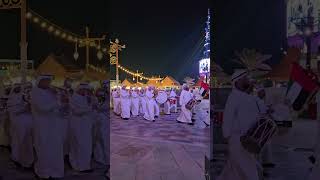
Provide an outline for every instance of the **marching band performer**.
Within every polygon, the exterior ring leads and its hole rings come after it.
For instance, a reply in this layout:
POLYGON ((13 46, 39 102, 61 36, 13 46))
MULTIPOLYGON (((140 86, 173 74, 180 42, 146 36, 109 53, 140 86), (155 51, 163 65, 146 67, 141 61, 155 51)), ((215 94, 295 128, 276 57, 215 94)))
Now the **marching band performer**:
POLYGON ((120 97, 120 88, 117 88, 112 91, 113 105, 113 110, 116 115, 120 116, 121 112, 120 97))
POLYGON ((126 86, 123 86, 120 92, 120 96, 121 110, 121 116, 124 120, 128 120, 130 117, 130 107, 131 103, 130 99, 130 95, 129 91, 126 88, 126 86))
POLYGON ((189 89, 188 85, 187 84, 183 84, 182 89, 183 89, 180 95, 179 104, 180 102, 181 108, 181 112, 178 118, 177 117, 177 122, 180 123, 188 123, 189 125, 193 125, 192 118, 192 112, 186 108, 186 104, 191 100, 193 99, 193 96, 189 89))
POLYGON ((259 180, 258 171, 256 164, 257 162, 255 156, 247 151, 242 145, 239 138, 246 134, 249 129, 257 122, 257 118, 259 113, 255 98, 251 95, 247 94, 246 91, 250 86, 248 78, 248 72, 245 70, 236 70, 232 76, 233 89, 227 100, 224 113, 224 118, 222 126, 223 135, 228 141, 228 150, 229 154, 227 162, 218 180, 259 180))
POLYGON ((132 116, 136 117, 137 116, 139 115, 139 94, 138 96, 139 91, 136 87, 135 89, 132 89, 131 94, 131 110, 132 116))
POLYGON ((139 91, 140 106, 140 114, 143 114, 144 115, 146 111, 146 99, 145 92, 145 88, 141 88, 140 93, 139 91))
POLYGON ((61 131, 63 124, 61 117, 60 117, 58 101, 55 92, 50 88, 50 84, 52 79, 52 75, 43 75, 39 76, 35 86, 31 92, 31 106, 33 115, 34 125, 34 144, 37 156, 37 159, 34 166, 36 175, 42 178, 62 178, 64 175, 64 165, 63 152, 64 136, 61 131))
MULTIPOLYGON (((271 162, 273 162, 272 153, 272 147, 270 143, 265 145, 267 146, 266 147, 262 149, 261 155, 260 159, 262 164, 264 168, 273 168, 275 165, 271 162)), ((265 91, 263 87, 261 86, 262 87, 257 87, 256 92, 257 93, 256 100, 257 101, 260 113, 264 114, 268 114, 271 113, 271 109, 269 109, 265 103, 265 91)), ((268 173, 264 172, 264 175, 267 176, 267 174, 268 173)))
MULTIPOLYGON (((164 107, 164 114, 169 115, 171 114, 171 104, 169 99, 165 102, 164 107)), ((170 94, 170 91, 168 90, 166 90, 167 95, 169 98, 170 94)))
POLYGON ((153 101, 152 101, 154 106, 155 112, 154 110, 155 116, 155 118, 158 118, 160 115, 160 107, 157 101, 156 102, 156 98, 158 91, 153 85, 152 89, 153 87, 153 92, 156 92, 154 94, 153 101))
POLYGON ((21 166, 25 168, 30 168, 34 160, 33 148, 32 129, 32 116, 30 108, 29 103, 24 100, 23 97, 22 84, 16 83, 13 89, 13 93, 10 97, 8 101, 8 105, 10 121, 11 151, 11 157, 12 161, 14 161, 16 165, 21 166))
POLYGON ((154 106, 155 102, 154 97, 154 92, 152 87, 148 87, 148 89, 146 91, 146 111, 144 115, 144 119, 148 120, 149 121, 153 121, 154 123, 155 119, 155 110, 154 106))
POLYGON ((109 146, 109 141, 108 143, 109 137, 109 132, 110 132, 109 128, 108 113, 108 108, 109 108, 107 99, 106 98, 106 92, 105 94, 103 90, 99 90, 96 96, 105 100, 101 101, 100 101, 99 105, 97 108, 97 120, 95 124, 95 128, 94 148, 93 152, 94 156, 94 160, 107 166, 108 165, 110 160, 108 148, 109 146))
POLYGON ((177 113, 177 95, 175 91, 176 90, 172 88, 170 93, 169 98, 170 99, 172 103, 169 104, 171 104, 170 108, 170 112, 172 108, 174 109, 174 113, 177 113))
POLYGON ((70 122, 70 132, 71 136, 70 149, 70 153, 69 155, 70 159, 70 163, 75 170, 82 172, 91 172, 91 166, 92 144, 93 144, 92 139, 93 131, 92 133, 93 123, 93 109, 92 111, 93 100, 90 96, 90 86, 86 83, 82 83, 78 86, 77 91, 72 97, 70 103, 72 112, 72 116, 70 122))

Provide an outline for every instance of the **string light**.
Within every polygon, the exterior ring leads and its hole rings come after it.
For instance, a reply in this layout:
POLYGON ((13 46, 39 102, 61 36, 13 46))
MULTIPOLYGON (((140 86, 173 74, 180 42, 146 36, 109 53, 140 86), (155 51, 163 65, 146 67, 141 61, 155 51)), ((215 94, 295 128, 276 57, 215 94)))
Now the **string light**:
MULTIPOLYGON (((29 9, 26 15, 27 19, 31 19, 35 24, 39 24, 41 28, 47 28, 47 31, 50 33, 54 32, 54 35, 66 40, 81 44, 85 43, 85 37, 77 35, 73 33, 69 32, 58 26, 41 16, 36 13, 30 9, 29 9)), ((142 79, 146 80, 156 81, 160 81, 163 79, 161 78, 151 78, 141 75, 143 74, 138 74, 129 70, 118 64, 118 68, 123 71, 130 75, 134 76, 138 79, 139 77, 141 81, 142 79)), ((108 52, 107 48, 102 48, 101 45, 94 42, 92 42, 88 45, 97 49, 99 54, 102 55, 99 53, 108 53, 108 52)), ((101 72, 106 73, 106 71, 95 67, 91 65, 89 65, 90 68, 98 72, 101 72)))

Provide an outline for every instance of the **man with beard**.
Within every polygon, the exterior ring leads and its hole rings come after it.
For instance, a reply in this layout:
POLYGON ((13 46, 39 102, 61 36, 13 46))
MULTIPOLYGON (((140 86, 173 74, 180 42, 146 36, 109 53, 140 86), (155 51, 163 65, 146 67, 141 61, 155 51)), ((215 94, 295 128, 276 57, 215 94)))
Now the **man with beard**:
POLYGON ((228 143, 228 159, 226 164, 218 180, 259 180, 257 165, 257 161, 254 154, 252 154, 245 149, 241 143, 240 138, 245 135, 252 126, 256 123, 259 112, 254 96, 248 94, 247 91, 250 87, 250 83, 248 77, 248 72, 245 70, 236 70, 232 76, 233 89, 228 98, 226 104, 224 114, 223 125, 222 123, 223 136, 227 139, 228 143))

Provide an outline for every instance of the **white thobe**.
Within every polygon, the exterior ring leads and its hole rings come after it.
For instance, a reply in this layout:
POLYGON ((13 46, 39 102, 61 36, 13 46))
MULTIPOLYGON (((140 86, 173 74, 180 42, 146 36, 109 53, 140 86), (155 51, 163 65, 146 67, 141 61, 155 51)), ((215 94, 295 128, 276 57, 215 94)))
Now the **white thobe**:
MULTIPOLYGON (((169 99, 164 103, 164 114, 169 115, 171 114, 171 105, 169 99)), ((168 98, 170 94, 168 92, 168 98)))
POLYGON ((137 92, 133 91, 131 95, 131 112, 133 116, 138 116, 139 114, 139 97, 137 92))
POLYGON ((176 102, 173 104, 171 104, 170 111, 173 107, 174 110, 174 113, 177 113, 177 99, 176 96, 177 96, 175 92, 176 91, 171 91, 169 97, 171 99, 175 100, 176 102))
POLYGON ((106 101, 101 105, 99 107, 97 120, 95 126, 95 137, 94 142, 95 140, 94 147, 94 160, 105 165, 109 165, 110 163, 110 128, 109 117, 107 113, 108 112, 108 108, 107 101, 106 101))
POLYGON ((93 127, 94 115, 91 104, 88 103, 86 96, 82 96, 78 94, 74 94, 71 99, 70 103, 72 112, 72 116, 70 122, 70 137, 71 135, 70 144, 70 162, 74 170, 82 171, 91 169, 91 160, 93 141, 92 143, 93 135, 93 127))
POLYGON ((255 156, 244 149, 240 141, 240 137, 246 133, 257 121, 258 114, 259 114, 256 102, 254 97, 238 90, 237 89, 233 89, 227 100, 225 108, 222 128, 223 132, 223 136, 228 139, 228 146, 229 156, 226 164, 218 180, 259 180, 258 172, 257 167, 257 162, 255 156))
POLYGON ((31 167, 34 160, 33 147, 32 125, 33 121, 31 112, 27 108, 25 103, 22 98, 22 94, 21 93, 17 94, 13 94, 9 99, 8 102, 10 122, 11 152, 11 159, 19 163, 24 167, 31 167))
POLYGON ((140 93, 139 97, 140 103, 140 112, 141 114, 145 114, 146 110, 146 98, 144 93, 140 93))
POLYGON ((155 116, 159 117, 160 115, 160 107, 157 101, 153 98, 154 109, 155 111, 154 110, 155 116))
POLYGON ((208 127, 206 126, 210 124, 210 112, 209 114, 210 108, 210 101, 207 99, 202 99, 200 103, 201 104, 196 105, 196 109, 198 109, 194 112, 196 113, 195 118, 195 123, 196 127, 203 128, 208 127))
POLYGON ((120 93, 121 101, 121 117, 124 118, 130 118, 130 106, 131 104, 129 92, 126 90, 121 89, 120 93))
MULTIPOLYGON (((269 143, 265 145, 265 146, 262 150, 260 155, 260 159, 262 163, 272 163, 272 146, 270 142, 269 143)), ((268 108, 265 103, 261 98, 257 97, 256 96, 256 100, 259 108, 259 112, 262 114, 266 114, 268 109, 268 108)))
POLYGON ((37 160, 35 163, 35 172, 39 177, 44 178, 52 177, 57 178, 62 178, 64 175, 64 162, 63 153, 64 135, 62 130, 64 125, 62 117, 60 116, 59 107, 56 97, 52 93, 47 90, 41 89, 36 87, 31 90, 31 101, 33 117, 34 138, 34 142, 35 148, 37 155, 37 160))
POLYGON ((185 90, 184 89, 181 93, 180 97, 179 102, 181 106, 181 112, 178 118, 177 117, 177 121, 185 123, 192 123, 192 114, 191 110, 189 110, 185 107, 188 102, 193 98, 193 94, 190 92, 185 90))
POLYGON ((0 112, 0 145, 5 146, 9 146, 9 116, 7 110, 5 110, 0 112))
POLYGON ((118 91, 114 91, 112 92, 113 106, 113 110, 115 114, 120 115, 121 113, 120 98, 119 92, 118 91))
POLYGON ((144 115, 144 118, 147 120, 152 121, 156 119, 154 119, 155 117, 155 110, 154 105, 155 101, 153 97, 154 97, 153 91, 147 90, 146 93, 146 111, 144 115))

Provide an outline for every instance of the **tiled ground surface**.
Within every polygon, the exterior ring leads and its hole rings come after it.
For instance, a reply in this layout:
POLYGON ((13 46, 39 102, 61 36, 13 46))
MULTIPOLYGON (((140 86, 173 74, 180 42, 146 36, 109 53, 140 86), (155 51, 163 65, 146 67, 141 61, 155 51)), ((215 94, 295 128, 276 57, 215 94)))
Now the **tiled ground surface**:
MULTIPOLYGON (((315 141, 316 130, 317 126, 316 121, 310 120, 297 120, 289 131, 284 132, 274 138, 272 145, 274 161, 276 165, 276 168, 269 170, 270 176, 267 180, 298 180, 307 179, 310 173, 309 169, 313 166, 309 162, 307 158, 311 155, 311 151, 315 141)), ((224 152, 225 147, 222 145, 216 145, 217 148, 221 150, 221 153, 215 155, 215 159, 219 159, 214 166, 216 171, 215 176, 217 175, 222 168, 225 162, 226 157, 224 156, 225 150, 224 152)))
MULTIPOLYGON (((33 175, 32 171, 28 171, 16 168, 14 164, 10 161, 9 157, 9 153, 7 149, 2 147, 0 149, 0 180, 35 180, 34 173, 33 175)), ((93 164, 94 169, 96 170, 92 173, 88 174, 81 174, 72 170, 71 169, 70 167, 66 165, 65 168, 66 168, 65 177, 63 180, 94 180, 106 180, 108 179, 104 176, 105 168, 102 166, 97 165, 99 164, 93 164)))
POLYGON ((111 126, 111 179, 114 180, 193 180, 204 180, 204 157, 209 150, 209 128, 201 129, 192 126, 176 123, 175 120, 178 114, 174 114, 170 116, 162 116, 154 122, 145 121, 142 117, 138 117, 125 121, 116 116, 112 115, 111 126))

